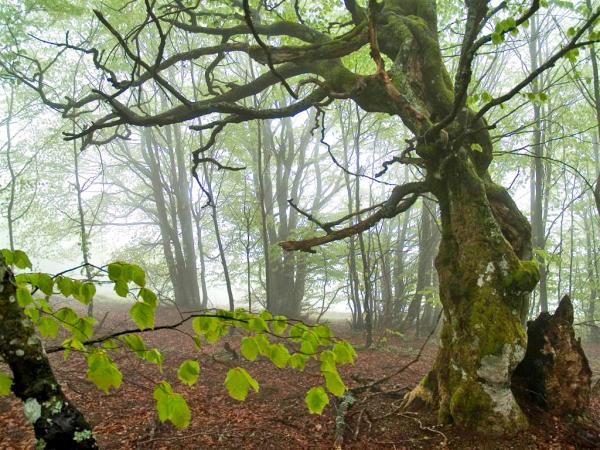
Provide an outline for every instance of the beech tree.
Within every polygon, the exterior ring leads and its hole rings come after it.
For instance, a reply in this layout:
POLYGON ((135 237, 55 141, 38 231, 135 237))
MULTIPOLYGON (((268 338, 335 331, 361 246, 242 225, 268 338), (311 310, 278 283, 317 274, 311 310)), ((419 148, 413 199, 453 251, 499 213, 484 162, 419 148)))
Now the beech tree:
POLYGON ((600 14, 600 9, 586 9, 587 18, 571 27, 553 53, 524 78, 476 110, 467 104, 475 60, 484 47, 501 44, 510 33, 517 33, 540 8, 540 0, 525 5, 502 2, 496 6, 485 0, 465 0, 459 52, 451 61, 455 68, 452 79, 441 52, 435 0, 369 0, 367 5, 345 0, 342 6, 327 2, 313 6, 295 1, 273 5, 265 1, 236 0, 189 3, 181 0, 158 2, 145 0, 142 21, 125 29, 116 20, 140 5, 133 1, 117 12, 93 11, 101 24, 112 36, 112 42, 75 41, 72 37, 52 44, 62 52, 84 54, 92 67, 102 74, 102 81, 76 98, 62 98, 47 88, 60 57, 44 63, 23 57, 19 67, 8 60, 4 67, 40 94, 48 105, 80 123, 81 130, 66 136, 69 140, 80 140, 84 146, 122 137, 130 127, 161 127, 185 122, 198 132, 211 130, 205 145, 193 151, 193 175, 201 163, 214 162, 208 155, 223 128, 251 120, 286 118, 317 108, 318 127, 324 128, 327 105, 336 100, 350 99, 366 112, 391 114, 414 135, 407 147, 389 163, 412 164, 422 169, 422 179, 395 186, 386 201, 352 226, 315 221, 325 233, 309 239, 279 243, 287 251, 315 252, 315 247, 358 234, 409 209, 422 194, 431 193, 439 203, 442 234, 436 261, 444 320, 441 346, 432 370, 406 399, 406 406, 424 403, 437 409, 440 422, 460 424, 483 432, 512 433, 527 427, 527 420, 510 390, 510 375, 525 353, 526 339, 524 325, 528 309, 528 296, 539 280, 538 264, 532 259, 531 226, 504 187, 494 182, 489 172, 493 147, 489 132, 495 125, 485 120, 491 111, 519 94, 563 57, 574 58, 578 48, 598 41, 593 28, 600 14), (243 99, 281 86, 294 100, 278 108, 244 107, 243 99), (205 68, 200 97, 167 75, 175 68, 181 69, 193 64, 205 68), (139 103, 139 91, 146 85, 155 85, 168 99, 160 112, 149 111, 139 103), (367 48, 373 64, 370 73, 354 72, 344 58, 367 48), (243 55, 264 67, 252 80, 238 78, 230 66, 244 60, 243 55))

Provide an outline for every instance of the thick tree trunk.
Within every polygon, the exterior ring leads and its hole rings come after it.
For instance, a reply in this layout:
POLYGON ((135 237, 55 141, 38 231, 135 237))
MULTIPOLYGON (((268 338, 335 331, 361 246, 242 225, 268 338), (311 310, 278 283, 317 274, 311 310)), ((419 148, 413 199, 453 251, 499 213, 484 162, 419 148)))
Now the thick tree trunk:
POLYGON ((33 425, 37 441, 36 448, 44 448, 48 450, 79 449, 93 449, 97 448, 90 426, 81 413, 64 395, 53 373, 41 341, 35 334, 33 325, 16 301, 15 294, 16 290, 14 275, 5 263, 0 253, 0 356, 9 366, 13 375, 12 392, 24 402, 25 416, 33 425))
POLYGON ((497 199, 495 211, 490 205, 484 182, 478 174, 466 149, 462 148, 448 156, 434 192, 439 200, 442 220, 442 238, 436 263, 440 286, 440 298, 444 308, 445 318, 442 334, 442 345, 433 368, 417 388, 406 397, 405 405, 412 406, 424 403, 437 407, 440 422, 453 423, 486 433, 516 432, 527 427, 527 421, 511 392, 510 379, 513 370, 525 354, 526 337, 523 325, 527 310, 528 295, 537 283, 539 275, 536 264, 518 258, 515 248, 522 254, 531 253, 527 249, 528 235, 514 234, 522 238, 511 243, 512 232, 527 224, 507 196, 497 192, 500 188, 491 189, 497 199), (502 197, 505 201, 499 209, 502 197))

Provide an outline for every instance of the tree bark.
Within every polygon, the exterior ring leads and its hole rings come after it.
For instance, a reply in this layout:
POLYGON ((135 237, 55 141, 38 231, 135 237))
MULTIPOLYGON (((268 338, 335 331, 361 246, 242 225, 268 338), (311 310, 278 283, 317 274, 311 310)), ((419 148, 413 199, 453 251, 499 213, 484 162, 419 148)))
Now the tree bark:
POLYGON ((533 321, 528 322, 528 340, 527 351, 523 360, 515 370, 513 378, 513 387, 520 401, 534 403, 556 415, 574 414, 579 415, 585 412, 589 405, 591 394, 591 382, 592 372, 579 340, 575 338, 573 326, 573 306, 568 296, 564 296, 554 314, 543 312, 533 321))
POLYGON ((90 426, 81 413, 66 397, 54 375, 40 339, 36 336, 32 322, 24 313, 15 298, 16 284, 13 273, 6 265, 4 259, 0 253, 0 315, 2 326, 0 337, 0 356, 11 369, 13 376, 12 392, 24 403, 27 418, 33 425, 37 441, 36 446, 50 450, 77 449, 96 449, 97 445, 90 426))

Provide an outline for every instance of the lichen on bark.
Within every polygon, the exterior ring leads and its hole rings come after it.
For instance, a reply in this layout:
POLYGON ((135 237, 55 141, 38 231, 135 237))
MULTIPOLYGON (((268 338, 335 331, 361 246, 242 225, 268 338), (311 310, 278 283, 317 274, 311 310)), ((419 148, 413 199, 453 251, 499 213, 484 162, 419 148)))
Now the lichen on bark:
POLYGON ((77 408, 64 395, 54 375, 40 339, 36 336, 33 324, 15 300, 16 284, 13 272, 6 264, 0 252, 0 356, 12 371, 13 377, 12 391, 24 404, 24 411, 34 428, 36 439, 36 448, 88 450, 98 448, 91 431, 91 427, 77 408), (87 438, 74 441, 75 435, 88 429, 87 438))

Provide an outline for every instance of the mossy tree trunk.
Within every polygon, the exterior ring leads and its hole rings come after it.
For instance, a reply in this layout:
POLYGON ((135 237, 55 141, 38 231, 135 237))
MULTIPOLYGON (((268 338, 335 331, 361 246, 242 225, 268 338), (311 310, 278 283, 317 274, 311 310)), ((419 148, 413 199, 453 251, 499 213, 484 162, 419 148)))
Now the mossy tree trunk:
POLYGON ((97 448, 91 427, 77 408, 65 396, 54 375, 41 341, 36 335, 31 321, 16 301, 15 277, 0 253, 0 350, 0 356, 11 369, 13 376, 12 392, 24 403, 25 415, 34 427, 36 439, 36 448, 47 449, 93 449, 97 448))
MULTIPOLYGON (((442 220, 442 238, 436 262, 440 286, 440 298, 443 305, 445 318, 442 334, 442 345, 432 370, 419 386, 407 397, 406 406, 425 403, 437 408, 440 422, 457 424, 484 432, 498 432, 517 431, 527 426, 527 421, 516 402, 510 388, 511 373, 525 354, 526 336, 523 326, 527 311, 528 295, 535 286, 539 276, 536 264, 520 259, 510 242, 506 239, 486 193, 486 183, 477 172, 467 149, 461 147, 446 159, 434 192, 439 200, 442 220)), ((516 209, 511 209, 515 223, 523 223, 524 219, 516 209)))

